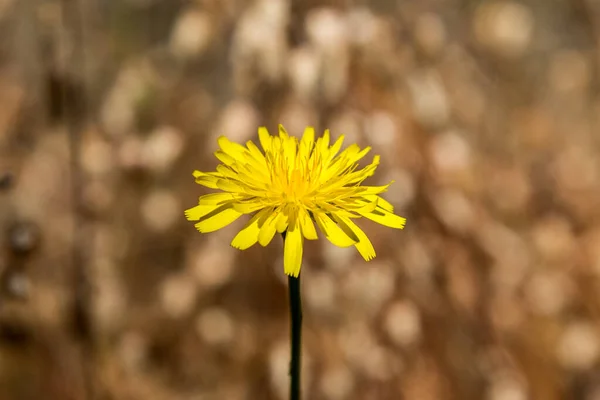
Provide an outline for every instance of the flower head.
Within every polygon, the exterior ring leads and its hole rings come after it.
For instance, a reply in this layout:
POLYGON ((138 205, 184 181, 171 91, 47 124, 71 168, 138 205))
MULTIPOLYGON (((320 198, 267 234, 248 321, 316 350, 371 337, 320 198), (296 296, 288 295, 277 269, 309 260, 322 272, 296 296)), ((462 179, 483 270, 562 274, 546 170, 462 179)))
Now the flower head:
POLYGON ((264 246, 270 243, 276 232, 285 233, 284 256, 284 270, 286 274, 297 277, 300 272, 304 239, 315 240, 317 236, 316 224, 328 240, 340 247, 354 246, 367 262, 375 257, 375 250, 365 233, 352 220, 363 216, 388 227, 402 229, 407 219, 393 214, 393 206, 378 195, 387 190, 388 186, 361 186, 362 182, 373 174, 379 163, 379 156, 374 156, 372 163, 359 170, 357 162, 369 152, 370 148, 361 149, 355 143, 340 152, 343 140, 343 135, 331 145, 329 131, 315 141, 314 127, 306 128, 301 140, 289 135, 279 124, 279 135, 271 136, 265 127, 259 128, 258 133, 262 151, 250 140, 244 146, 232 142, 222 135, 217 141, 221 149, 214 154, 223 163, 213 172, 193 171, 196 183, 222 192, 200 196, 198 205, 185 211, 186 218, 191 221, 199 221, 194 226, 202 233, 216 231, 235 221, 244 214, 252 214, 251 219, 234 238, 231 245, 239 249, 247 249, 257 242, 264 246))

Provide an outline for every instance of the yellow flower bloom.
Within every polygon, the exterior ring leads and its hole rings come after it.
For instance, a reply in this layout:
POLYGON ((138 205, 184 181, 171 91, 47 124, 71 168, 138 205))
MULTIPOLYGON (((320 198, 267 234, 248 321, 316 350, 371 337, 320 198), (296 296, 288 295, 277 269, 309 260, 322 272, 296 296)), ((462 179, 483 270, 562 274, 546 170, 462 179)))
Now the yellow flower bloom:
POLYGON ((269 244, 276 232, 285 233, 284 256, 284 272, 296 278, 300 273, 304 238, 311 240, 318 239, 314 221, 329 241, 340 247, 354 246, 367 262, 376 256, 375 251, 368 237, 352 220, 362 216, 389 227, 402 229, 407 219, 393 214, 393 206, 378 195, 387 190, 388 186, 359 186, 367 177, 372 176, 379 163, 379 156, 374 156, 372 163, 362 169, 357 169, 357 162, 369 152, 369 147, 362 150, 355 143, 339 153, 343 140, 343 135, 331 146, 329 131, 315 141, 314 127, 306 128, 301 140, 289 135, 279 124, 279 136, 271 136, 265 127, 258 128, 259 140, 264 153, 251 141, 246 142, 246 147, 230 141, 222 135, 217 141, 221 149, 214 154, 223 164, 217 166, 216 172, 193 171, 196 183, 222 192, 200 196, 198 205, 185 211, 186 218, 191 221, 199 221, 194 226, 202 233, 216 231, 235 221, 243 214, 254 214, 242 230, 236 235, 231 244, 235 248, 246 249, 258 242, 263 246, 269 244))

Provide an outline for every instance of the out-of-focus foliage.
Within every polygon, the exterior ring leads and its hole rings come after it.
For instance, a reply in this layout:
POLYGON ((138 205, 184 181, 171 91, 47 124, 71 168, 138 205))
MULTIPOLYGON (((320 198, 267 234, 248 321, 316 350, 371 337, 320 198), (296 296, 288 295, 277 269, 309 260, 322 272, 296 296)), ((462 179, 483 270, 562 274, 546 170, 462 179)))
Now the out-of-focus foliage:
POLYGON ((408 221, 407 229, 397 232, 366 222, 361 225, 372 239, 379 256, 367 264, 351 249, 338 249, 323 240, 307 243, 303 268, 305 393, 307 399, 508 400, 600 399, 600 164, 600 4, 593 0, 413 0, 409 1, 173 0, 0 0, 0 399, 183 399, 206 400, 286 399, 288 320, 280 241, 240 253, 228 245, 244 221, 220 232, 201 236, 183 218, 183 209, 206 191, 193 183, 192 169, 213 170, 217 136, 224 134, 240 143, 255 138, 259 124, 274 129, 279 122, 298 136, 307 124, 347 135, 348 141, 371 146, 384 160, 372 184, 395 181, 386 197, 408 221))

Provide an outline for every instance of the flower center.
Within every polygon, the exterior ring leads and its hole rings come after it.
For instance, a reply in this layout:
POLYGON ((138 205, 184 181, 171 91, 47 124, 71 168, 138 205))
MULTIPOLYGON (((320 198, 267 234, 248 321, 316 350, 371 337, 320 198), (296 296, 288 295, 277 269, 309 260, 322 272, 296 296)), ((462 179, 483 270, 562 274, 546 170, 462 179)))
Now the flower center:
POLYGON ((309 192, 308 172, 301 169, 296 168, 283 175, 285 178, 281 186, 281 196, 284 203, 303 204, 309 192))

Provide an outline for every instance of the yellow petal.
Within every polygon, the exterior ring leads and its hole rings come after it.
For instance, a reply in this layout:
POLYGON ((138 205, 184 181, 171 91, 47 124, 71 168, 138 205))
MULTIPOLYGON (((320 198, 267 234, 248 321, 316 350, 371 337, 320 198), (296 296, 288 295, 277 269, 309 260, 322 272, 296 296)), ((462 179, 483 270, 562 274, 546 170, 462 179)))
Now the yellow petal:
MULTIPOLYGON (((244 184, 256 187, 260 187, 263 183, 260 179, 261 178, 260 174, 255 171, 249 170, 240 163, 238 163, 235 170, 230 167, 223 165, 217 165, 217 171, 226 179, 228 179, 236 183, 239 182, 243 182, 244 184)), ((217 186, 219 183, 217 180, 217 186)), ((239 190, 233 190, 236 191, 241 191, 239 190)))
POLYGON ((242 181, 247 180, 255 186, 261 187, 262 185, 271 183, 270 173, 266 166, 259 166, 257 161, 252 159, 251 162, 244 164, 240 162, 236 164, 237 172, 237 179, 242 180, 242 181))
POLYGON ((354 156, 360 152, 360 148, 361 147, 356 144, 351 144, 338 155, 333 161, 332 166, 334 165, 338 165, 340 163, 346 166, 347 166, 352 163, 348 161, 350 158, 354 156))
POLYGON ((194 226, 201 232, 204 233, 213 232, 226 226, 238 219, 242 214, 234 209, 231 204, 225 204, 227 205, 220 206, 209 213, 201 217, 199 222, 194 226))
POLYGON ((368 213, 361 213, 360 209, 357 212, 362 215, 362 216, 380 224, 390 227, 399 229, 403 229, 406 222, 406 218, 401 217, 387 211, 379 207, 372 212, 368 213))
POLYGON ((318 239, 317 233, 314 225, 307 211, 302 208, 299 213, 299 220, 302 232, 304 237, 309 240, 314 240, 318 239))
POLYGON ((351 219, 338 215, 334 215, 334 217, 339 223, 344 224, 358 237, 359 241, 354 245, 364 259, 367 261, 369 261, 375 257, 376 253, 374 248, 371 242, 367 236, 362 229, 355 224, 351 219))
POLYGON ((384 199, 378 196, 377 197, 377 205, 383 209, 391 213, 393 213, 394 209, 393 205, 384 199))
POLYGON ((260 223, 263 222, 269 210, 265 209, 253 216, 250 220, 238 234, 234 238, 231 243, 232 247, 242 250, 244 250, 254 245, 258 241, 258 237, 260 230, 260 223))
POLYGON ((219 174, 224 178, 236 180, 238 179, 238 174, 237 169, 224 165, 218 165, 216 169, 219 174))
POLYGON ((283 140, 283 150, 285 158, 287 161, 287 165, 294 167, 297 153, 297 139, 294 137, 288 137, 283 140))
POLYGON ((307 127, 304 131, 302 138, 300 142, 300 156, 303 160, 308 161, 308 157, 312 149, 314 144, 314 140, 315 132, 314 127, 307 127))
POLYGON ((196 183, 206 187, 214 189, 218 189, 217 182, 220 178, 216 177, 217 176, 207 174, 197 170, 193 172, 193 174, 196 183))
POLYGON ((270 152, 274 154, 279 154, 282 148, 282 141, 280 137, 278 136, 272 136, 271 139, 270 152))
POLYGON ((348 159, 348 163, 354 163, 363 158, 371 149, 372 148, 368 146, 359 152, 353 155, 348 159))
POLYGON ((288 229, 285 239, 284 250, 284 270, 285 274, 295 277, 298 277, 300 272, 302 260, 303 248, 303 237, 299 226, 295 226, 290 230, 288 229))
POLYGON ((217 180, 217 188, 227 192, 244 192, 244 189, 242 185, 238 182, 237 182, 230 179, 222 178, 217 180))
POLYGON ((359 243, 359 239, 357 236, 349 226, 344 222, 342 218, 338 218, 337 214, 332 212, 331 217, 335 222, 340 229, 342 230, 345 235, 353 240, 355 245, 358 241, 359 243))
POLYGON ((280 124, 278 125, 279 135, 281 139, 285 139, 289 137, 289 136, 286 130, 285 129, 282 124, 280 124))
POLYGON ((360 170, 350 173, 346 175, 342 178, 334 181, 337 185, 350 186, 354 185, 359 184, 367 178, 373 175, 380 162, 380 155, 375 155, 371 164, 360 170))
POLYGON ((342 247, 348 247, 358 242, 358 238, 354 235, 350 236, 345 232, 327 215, 323 213, 319 212, 314 212, 314 216, 318 226, 325 235, 330 242, 337 246, 342 247))
POLYGON ((265 207, 262 203, 254 201, 245 201, 243 202, 233 202, 233 208, 237 210, 239 212, 244 214, 248 214, 261 209, 265 207))
POLYGON ((361 213, 369 213, 374 211, 377 207, 377 201, 371 201, 373 202, 366 203, 364 206, 354 210, 355 211, 361 213))
POLYGON ((277 232, 282 233, 287 230, 288 224, 288 212, 290 212, 286 210, 282 210, 277 218, 276 223, 276 228, 277 232))
POLYGON ((334 159, 332 157, 328 157, 326 167, 319 179, 322 182, 327 182, 333 177, 340 174, 353 166, 353 162, 349 161, 350 158, 355 158, 356 154, 360 154, 360 148, 357 144, 352 144, 343 151, 339 156, 334 159))
POLYGON ((235 164, 236 160, 234 158, 222 151, 218 151, 214 153, 217 158, 218 159, 226 165, 230 166, 234 164, 235 164))
POLYGON ((235 197, 230 193, 212 193, 199 197, 199 205, 217 205, 224 202, 234 200, 235 197))
POLYGON ((267 167, 266 160, 263 154, 257 146, 251 141, 247 141, 246 145, 249 150, 253 160, 255 160, 260 166, 262 172, 262 169, 267 167))
POLYGON ((278 214, 277 212, 273 211, 266 219, 262 225, 259 232, 258 241, 262 246, 266 246, 270 243, 274 236, 276 232, 276 221, 278 214))
POLYGON ((199 177, 195 179, 195 182, 200 185, 213 189, 220 189, 217 185, 217 183, 221 178, 214 177, 210 176, 202 176, 204 177, 199 177))
POLYGON ((268 131, 266 127, 259 127, 258 131, 259 139, 261 146, 265 151, 265 152, 270 150, 271 146, 272 138, 268 131))
POLYGON ((334 158, 341 148, 342 145, 344 140, 344 135, 340 135, 339 137, 329 150, 329 154, 328 161, 330 161, 334 158))
POLYGON ((330 133, 329 129, 326 129, 321 139, 321 152, 324 153, 327 149, 329 147, 330 137, 330 133))
POLYGON ((224 136, 220 136, 217 140, 220 147, 222 151, 228 155, 236 160, 242 159, 246 153, 247 149, 246 149, 241 145, 237 143, 231 142, 228 138, 224 136))
POLYGON ((360 186, 360 194, 366 196, 370 196, 375 195, 386 192, 391 184, 392 183, 380 186, 360 186))
POLYGON ((187 220, 192 221, 198 221, 202 217, 208 214, 219 207, 218 205, 199 205, 186 210, 185 211, 185 215, 187 220))

